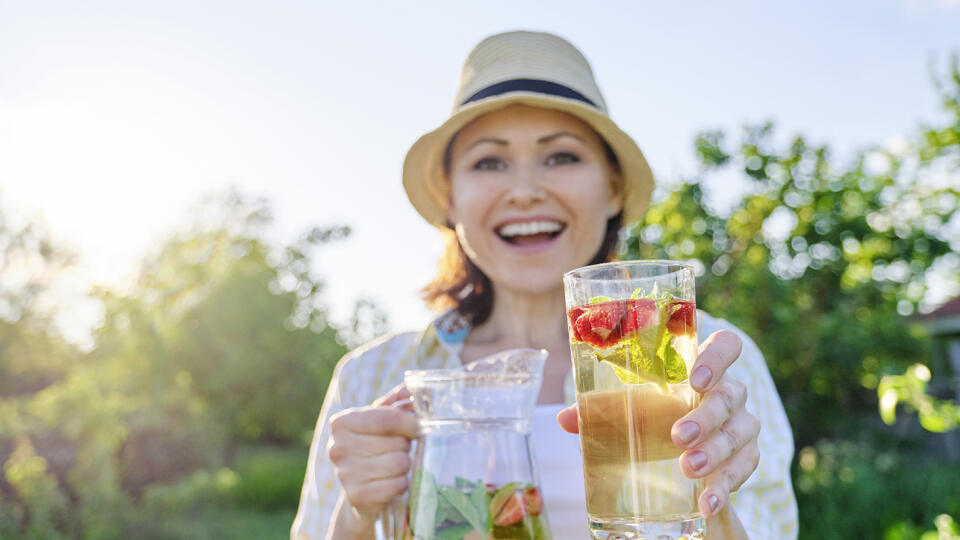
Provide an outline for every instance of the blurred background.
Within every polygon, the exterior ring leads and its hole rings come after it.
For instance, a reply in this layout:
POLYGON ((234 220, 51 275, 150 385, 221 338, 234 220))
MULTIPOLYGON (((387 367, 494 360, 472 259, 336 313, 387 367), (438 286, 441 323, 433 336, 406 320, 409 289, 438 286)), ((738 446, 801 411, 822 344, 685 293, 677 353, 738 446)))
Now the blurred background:
POLYGON ((400 186, 400 165, 410 144, 448 115, 462 61, 477 41, 492 33, 519 28, 557 32, 581 48, 591 62, 615 120, 639 142, 659 179, 653 206, 644 220, 624 229, 622 256, 686 259, 697 265, 700 307, 743 327, 763 350, 791 420, 797 448, 793 471, 803 538, 924 539, 960 534, 960 217, 960 1, 950 0, 696 4, 489 1, 480 6, 436 1, 410 3, 222 2, 0 2, 0 538, 285 538, 295 513, 312 429, 334 364, 349 349, 384 333, 420 329, 431 319, 416 291, 431 278, 441 239, 410 207, 400 186))

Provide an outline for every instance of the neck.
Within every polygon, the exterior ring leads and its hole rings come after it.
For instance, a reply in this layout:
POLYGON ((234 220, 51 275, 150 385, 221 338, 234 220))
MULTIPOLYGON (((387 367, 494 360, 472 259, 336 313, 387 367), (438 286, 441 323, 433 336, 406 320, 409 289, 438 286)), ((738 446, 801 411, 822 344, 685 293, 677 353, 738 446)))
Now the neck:
POLYGON ((471 332, 471 338, 478 343, 491 343, 496 342, 515 347, 543 348, 558 342, 566 342, 568 338, 566 324, 563 290, 559 288, 540 294, 520 294, 494 286, 494 295, 495 299, 490 318, 471 332))

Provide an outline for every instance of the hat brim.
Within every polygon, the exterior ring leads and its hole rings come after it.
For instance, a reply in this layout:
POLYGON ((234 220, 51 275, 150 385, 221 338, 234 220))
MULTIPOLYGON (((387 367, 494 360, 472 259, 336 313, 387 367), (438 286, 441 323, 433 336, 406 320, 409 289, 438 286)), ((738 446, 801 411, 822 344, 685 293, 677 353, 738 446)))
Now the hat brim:
POLYGON ((529 92, 515 92, 491 97, 468 104, 460 108, 438 128, 420 137, 409 150, 403 163, 402 180, 407 196, 414 207, 429 223, 442 228, 446 227, 449 196, 449 189, 443 168, 444 154, 451 138, 468 123, 482 115, 510 105, 518 103, 566 112, 586 122, 609 144, 619 161, 623 183, 623 223, 627 225, 641 218, 648 208, 654 185, 652 172, 643 154, 633 139, 619 128, 606 114, 577 100, 529 92))

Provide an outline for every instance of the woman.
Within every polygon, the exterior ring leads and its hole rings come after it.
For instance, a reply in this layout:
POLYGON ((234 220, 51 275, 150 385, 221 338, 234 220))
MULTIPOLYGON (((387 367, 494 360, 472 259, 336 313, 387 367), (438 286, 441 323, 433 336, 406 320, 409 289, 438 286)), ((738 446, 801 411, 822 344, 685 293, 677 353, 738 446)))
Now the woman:
MULTIPOLYGON (((446 235, 447 247, 437 278, 425 289, 427 301, 446 311, 424 331, 384 337, 347 355, 338 365, 319 418, 292 538, 373 538, 373 522, 388 502, 406 490, 410 461, 407 452, 418 429, 413 415, 391 405, 407 396, 399 384, 406 369, 455 367, 504 349, 523 347, 545 348, 550 352, 532 431, 546 506, 555 538, 588 538, 578 441, 556 428, 577 432, 573 391, 561 275, 570 269, 612 259, 620 225, 639 219, 648 205, 654 180, 637 145, 611 121, 587 60, 570 43, 546 33, 512 32, 487 38, 472 51, 465 64, 453 115, 439 128, 419 139, 407 154, 403 173, 405 190, 416 209, 446 235)), ((789 478, 792 438, 783 409, 757 346, 734 327, 700 312, 697 317, 702 350, 691 372, 691 383, 702 395, 701 405, 673 425, 672 440, 684 450, 680 464, 687 476, 705 478, 705 489, 699 501, 711 539, 796 537, 796 509, 789 478)))

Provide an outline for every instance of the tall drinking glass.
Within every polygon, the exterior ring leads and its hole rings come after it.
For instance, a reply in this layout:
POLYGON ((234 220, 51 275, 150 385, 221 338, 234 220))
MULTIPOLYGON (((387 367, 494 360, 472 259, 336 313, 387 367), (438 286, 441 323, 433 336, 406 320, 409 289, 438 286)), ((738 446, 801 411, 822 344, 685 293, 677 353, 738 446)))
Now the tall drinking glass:
POLYGON ((686 478, 677 459, 683 450, 673 444, 670 434, 673 423, 696 406, 700 396, 689 386, 688 375, 697 355, 696 314, 693 269, 676 261, 629 261, 588 266, 565 273, 564 284, 571 352, 575 377, 587 509, 592 537, 598 539, 702 540, 705 526, 697 504, 703 481, 686 478))

